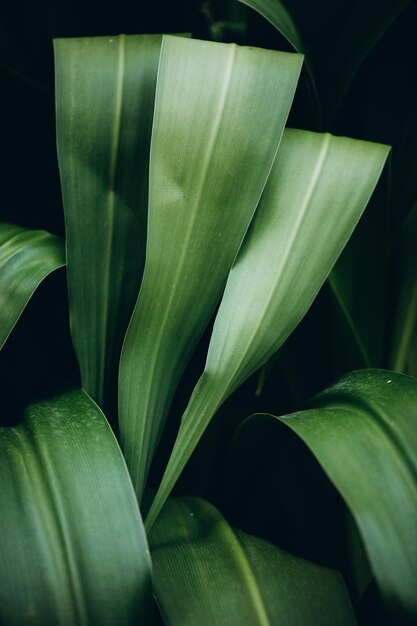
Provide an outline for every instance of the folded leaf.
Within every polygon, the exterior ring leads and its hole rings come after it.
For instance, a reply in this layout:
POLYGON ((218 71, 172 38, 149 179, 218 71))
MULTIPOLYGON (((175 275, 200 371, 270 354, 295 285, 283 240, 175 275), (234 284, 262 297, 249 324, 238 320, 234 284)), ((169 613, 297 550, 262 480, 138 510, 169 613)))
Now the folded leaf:
POLYGON ((150 543, 154 569, 154 584, 156 597, 167 625, 192 626, 200 624, 264 626, 283 623, 289 626, 303 626, 307 624, 316 624, 333 626, 352 625, 356 623, 350 603, 340 575, 336 573, 293 556, 262 540, 232 529, 218 511, 207 502, 196 498, 183 498, 167 502, 150 535, 150 543))
POLYGON ((245 380, 276 352, 307 311, 352 232, 373 191, 388 153, 387 146, 289 129, 285 134, 254 220, 230 274, 213 329, 205 370, 194 391, 184 415, 171 457, 146 524, 151 525, 208 424, 223 401, 245 380))
POLYGON ((312 409, 276 418, 295 432, 311 450, 348 505, 355 519, 367 551, 368 557, 385 602, 392 611, 397 623, 414 623, 417 618, 417 596, 416 592, 417 564, 417 381, 410 377, 384 370, 362 370, 348 374, 315 398, 312 409))
POLYGON ((65 214, 70 308, 72 336, 81 371, 83 386, 98 403, 106 408, 116 401, 117 368, 122 342, 138 293, 144 262, 146 230, 150 139, 161 36, 122 36, 73 39, 59 39, 55 42, 57 131, 58 153, 65 214))
POLYGON ((184 368, 218 301, 229 271, 259 200, 279 144, 300 71, 301 57, 297 55, 164 36, 159 68, 150 161, 149 216, 145 273, 138 300, 125 340, 121 359, 119 400, 122 446, 139 498, 142 492, 152 457, 163 427, 171 400, 184 368))
POLYGON ((46 276, 56 269, 65 265, 64 244, 59 238, 44 231, 36 230, 29 230, 16 226, 0 222, 0 349, 4 344, 31 297, 38 286, 46 276))
POLYGON ((140 621, 149 624, 151 602, 150 561, 142 523, 127 470, 113 434, 97 406, 82 391, 72 391, 28 406, 23 421, 16 427, 0 428, 0 509, 2 513, 0 534, 0 623, 12 626, 31 624, 40 626, 135 625, 140 621))

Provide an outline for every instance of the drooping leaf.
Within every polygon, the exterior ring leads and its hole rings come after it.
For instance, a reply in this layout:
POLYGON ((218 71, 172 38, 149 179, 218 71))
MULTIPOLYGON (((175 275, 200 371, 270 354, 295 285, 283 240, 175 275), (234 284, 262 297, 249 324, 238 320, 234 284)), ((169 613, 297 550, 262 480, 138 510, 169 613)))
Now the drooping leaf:
POLYGON ((239 0, 244 4, 255 10, 271 23, 287 40, 297 53, 305 54, 305 66, 307 70, 308 78, 308 84, 311 91, 312 97, 317 107, 319 126, 321 123, 321 103, 317 88, 317 83, 312 64, 308 46, 300 33, 296 23, 284 3, 279 0, 239 0))
POLYGON ((384 599, 399 623, 414 623, 417 618, 417 596, 416 592, 417 564, 417 381, 411 377, 383 370, 360 370, 347 375, 315 398, 312 403, 314 408, 289 415, 275 418, 293 430, 311 450, 348 505, 354 517, 366 548, 370 563, 384 599))
POLYGON ((146 523, 151 525, 208 424, 223 401, 246 379, 275 353, 305 314, 349 237, 366 205, 378 179, 388 153, 387 146, 288 129, 285 134, 254 220, 230 274, 215 322, 204 373, 197 384, 183 417, 177 439, 153 506, 146 523))
POLYGON ((54 270, 65 265, 64 244, 59 238, 44 231, 36 230, 29 230, 16 226, 0 222, 0 349, 4 344, 38 285, 54 270))
POLYGON ((137 295, 143 269, 145 249, 150 142, 157 70, 162 36, 122 36, 116 37, 103 37, 72 39, 55 40, 57 129, 58 154, 65 213, 69 295, 72 336, 80 367, 83 386, 100 405, 106 407, 115 401, 118 363, 122 342, 137 295))
POLYGON ((151 460, 161 432, 171 400, 185 365, 210 318, 226 281, 227 276, 261 195, 281 137, 300 71, 301 56, 203 41, 164 37, 159 68, 150 162, 149 216, 146 265, 139 297, 124 343, 120 372, 119 402, 122 445, 137 493, 141 496, 151 460))
POLYGON ((290 626, 302 626, 306 624, 335 625, 356 624, 353 612, 340 574, 295 557, 262 540, 232 529, 218 511, 206 501, 195 498, 168 500, 150 535, 150 544, 154 570, 155 594, 166 624, 174 626, 192 626, 202 624, 264 626, 281 623, 290 626))
POLYGON ((28 406, 22 422, 15 427, 0 428, 0 508, 2 515, 0 530, 0 622, 9 626, 34 625, 90 626, 103 625, 148 623, 151 605, 150 562, 143 527, 132 486, 121 454, 114 437, 100 410, 83 392, 75 390, 28 406))

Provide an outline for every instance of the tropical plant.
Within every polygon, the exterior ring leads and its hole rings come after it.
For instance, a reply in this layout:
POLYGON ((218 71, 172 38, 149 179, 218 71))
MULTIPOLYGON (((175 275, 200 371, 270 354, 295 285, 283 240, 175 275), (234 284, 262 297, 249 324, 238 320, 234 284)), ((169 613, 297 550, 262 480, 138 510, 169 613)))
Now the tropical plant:
MULTIPOLYGON (((158 35, 122 35, 55 40, 57 146, 65 217, 65 241, 44 231, 0 223, 0 312, 5 411, 0 430, 0 577, 0 622, 6 624, 153 624, 162 618, 166 624, 367 624, 372 610, 377 623, 412 624, 417 618, 417 492, 416 439, 417 380, 398 372, 370 368, 348 373, 298 411, 312 387, 304 380, 306 344, 293 343, 275 355, 306 314, 330 273, 329 290, 323 289, 312 310, 317 320, 309 332, 321 336, 326 319, 339 357, 332 376, 352 361, 367 366, 384 366, 378 341, 385 328, 366 330, 370 322, 357 304, 358 288, 350 284, 350 270, 362 289, 372 282, 374 267, 362 277, 355 255, 369 235, 366 227, 346 246, 378 182, 390 149, 384 144, 285 127, 303 62, 300 54, 158 35), (42 322, 47 301, 62 323, 59 334, 65 336, 64 264, 66 268, 71 336, 76 356, 52 340, 55 333, 42 322), (22 372, 20 388, 11 385, 14 370, 22 372), (77 360, 80 378, 65 364, 77 360), (174 488, 186 498, 169 498, 174 488), (344 359, 344 345, 355 347, 344 359)), ((328 129, 366 52, 407 4, 383 7, 372 35, 364 32, 332 93, 322 91, 326 70, 312 60, 288 8, 278 2, 252 2, 307 59, 309 104, 318 112, 317 123, 328 129)), ((390 346, 394 368, 413 374, 411 338, 415 330, 413 245, 414 214, 408 211, 398 268, 404 267, 390 346)), ((380 185, 371 202, 379 207, 384 190, 380 185)))

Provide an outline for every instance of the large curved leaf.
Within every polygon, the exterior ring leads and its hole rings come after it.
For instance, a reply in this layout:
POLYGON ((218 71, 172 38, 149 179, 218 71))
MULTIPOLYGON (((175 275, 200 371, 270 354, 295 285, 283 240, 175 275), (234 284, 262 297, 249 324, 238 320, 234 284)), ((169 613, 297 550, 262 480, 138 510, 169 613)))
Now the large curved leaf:
POLYGON ((155 594, 166 624, 174 626, 215 625, 267 626, 275 624, 290 626, 304 626, 309 623, 324 626, 355 625, 352 609, 341 578, 337 573, 295 557, 262 540, 232 529, 218 511, 207 502, 196 498, 183 498, 168 501, 150 534, 150 545, 154 568, 155 594))
POLYGON ((276 352, 307 311, 350 235, 366 205, 378 179, 388 153, 386 146, 302 131, 287 130, 285 134, 256 215, 229 277, 213 329, 205 370, 194 391, 182 420, 181 427, 167 468, 146 524, 152 524, 159 508, 169 493, 212 417, 225 399, 244 381, 276 352))
POLYGON ((0 622, 9 626, 57 626, 136 625, 140 620, 147 624, 150 618, 151 597, 149 556, 141 519, 126 467, 115 439, 101 412, 83 391, 73 391, 28 406, 23 421, 16 427, 0 428, 0 508, 2 515, 0 530, 0 622))
POLYGON ((120 426, 123 448, 137 493, 141 495, 152 457, 163 427, 169 405, 186 363, 210 318, 266 182, 283 130, 299 75, 302 58, 298 55, 164 36, 159 67, 150 161, 149 218, 145 274, 138 300, 124 343, 120 371, 120 426))
POLYGON ((36 230, 29 230, 16 226, 0 222, 0 349, 4 344, 34 292, 42 280, 54 270, 65 265, 64 246, 62 240, 44 231, 36 230))
POLYGON ((383 370, 361 370, 349 374, 315 398, 312 409, 276 418, 294 431, 308 446, 343 497, 354 516, 368 554, 369 560, 385 601, 399 621, 401 617, 413 624, 417 618, 417 424, 417 381, 411 377, 383 370))
POLYGON ((61 39, 55 41, 57 130, 58 153, 65 214, 69 294, 72 337, 80 366, 83 386, 98 403, 107 409, 116 399, 117 370, 122 342, 137 296, 144 264, 146 229, 150 142, 157 70, 162 36, 122 36, 116 37, 61 39))

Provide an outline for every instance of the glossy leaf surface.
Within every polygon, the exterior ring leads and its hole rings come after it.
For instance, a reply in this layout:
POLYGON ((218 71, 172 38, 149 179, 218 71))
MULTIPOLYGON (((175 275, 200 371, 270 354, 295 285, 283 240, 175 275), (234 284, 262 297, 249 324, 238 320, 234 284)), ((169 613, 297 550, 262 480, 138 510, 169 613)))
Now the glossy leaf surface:
POLYGON ((205 370, 194 391, 182 420, 179 434, 147 524, 152 524, 159 508, 169 493, 212 417, 225 399, 245 380, 276 352, 307 311, 349 237, 366 205, 378 179, 388 153, 386 146, 302 131, 287 130, 284 137, 256 215, 230 274, 213 329, 205 370))
POLYGON ((40 626, 135 625, 141 620, 147 624, 151 618, 150 560, 141 519, 128 473, 116 441, 101 412, 85 393, 76 390, 28 406, 19 425, 0 428, 0 508, 2 515, 0 530, 0 623, 12 626, 31 624, 40 626))
POLYGON ((46 276, 56 269, 65 265, 64 244, 59 238, 44 231, 36 230, 29 230, 16 226, 0 222, 0 349, 4 344, 31 297, 38 286, 46 276))
POLYGON ((401 0, 397 2, 390 0, 369 0, 366 4, 360 1, 347 3, 341 2, 328 3, 316 2, 312 11, 303 11, 302 3, 276 0, 240 0, 245 4, 258 12, 276 28, 297 51, 303 52, 306 56, 306 65, 324 112, 324 121, 329 122, 337 112, 354 77, 369 53, 381 37, 406 7, 410 0, 401 0), (303 23, 302 16, 303 12, 308 15, 309 24, 303 23))
POLYGON ((159 68, 150 161, 149 216, 145 273, 138 300, 124 344, 121 362, 119 404, 122 445, 137 493, 141 496, 153 453, 158 442, 171 400, 184 368, 218 301, 229 271, 254 212, 265 184, 281 137, 300 71, 302 58, 298 55, 171 37, 164 37, 159 68))
POLYGON ((207 502, 196 498, 184 498, 168 501, 149 538, 154 568, 155 594, 166 624, 174 626, 187 626, 217 624, 222 626, 240 624, 247 626, 281 624, 292 626, 315 624, 332 626, 353 625, 355 621, 350 603, 341 577, 335 572, 295 557, 262 540, 232 529, 218 511, 207 502))
POLYGON ((311 450, 350 508, 360 532, 374 573, 385 601, 397 616, 414 623, 417 617, 417 598, 415 584, 417 573, 417 381, 410 377, 384 370, 360 370, 347 375, 314 399, 312 409, 277 418, 296 433, 311 450))

